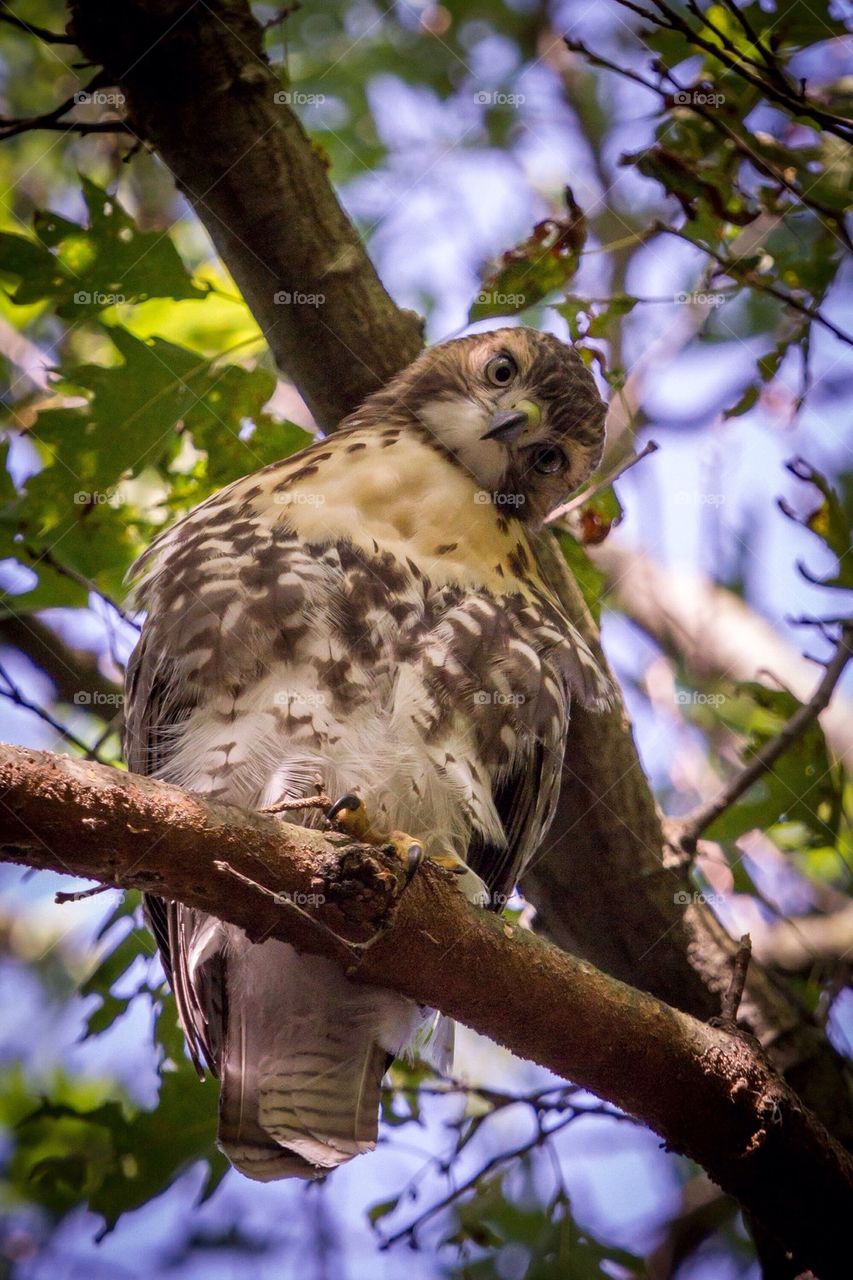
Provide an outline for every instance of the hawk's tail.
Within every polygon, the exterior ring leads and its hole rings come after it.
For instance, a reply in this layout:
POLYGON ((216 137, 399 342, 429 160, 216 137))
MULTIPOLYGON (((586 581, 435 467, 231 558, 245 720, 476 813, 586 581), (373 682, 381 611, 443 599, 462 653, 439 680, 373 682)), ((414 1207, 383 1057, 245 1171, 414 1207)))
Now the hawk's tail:
POLYGON ((287 1177, 319 1178, 355 1155, 374 1149, 377 1137, 381 1082, 389 1056, 376 1042, 375 994, 373 1011, 366 1000, 368 989, 351 985, 331 962, 318 957, 299 956, 284 943, 271 941, 228 956, 225 1032, 219 1066, 221 1078, 219 1144, 232 1163, 247 1176, 264 1182, 287 1177))

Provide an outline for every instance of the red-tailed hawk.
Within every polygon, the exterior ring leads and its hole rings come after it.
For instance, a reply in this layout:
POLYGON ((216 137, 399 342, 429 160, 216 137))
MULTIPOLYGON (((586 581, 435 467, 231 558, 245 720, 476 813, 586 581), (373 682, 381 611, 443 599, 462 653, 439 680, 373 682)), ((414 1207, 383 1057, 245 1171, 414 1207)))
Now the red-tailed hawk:
MULTIPOLYGON (((423 839, 427 855, 467 865, 461 885, 473 898, 501 906, 543 838, 554 812, 572 700, 594 705, 606 697, 606 685, 590 653, 537 573, 528 535, 557 503, 586 479, 602 453, 604 407, 578 355, 552 336, 515 327, 467 337, 429 350, 343 422, 335 435, 222 490, 157 539, 136 567, 145 573, 137 594, 148 615, 127 676, 128 766, 219 800, 257 809, 311 794, 318 783, 332 796, 355 791, 378 828, 403 830, 423 839)), ((330 960, 298 954, 280 940, 251 945, 239 929, 181 905, 150 898, 149 911, 192 1056, 221 1079, 219 1141, 234 1165, 252 1178, 318 1177, 375 1144, 381 1081, 390 1056, 425 1047, 446 1061, 447 1037, 432 1013, 391 992, 352 984, 330 960)))

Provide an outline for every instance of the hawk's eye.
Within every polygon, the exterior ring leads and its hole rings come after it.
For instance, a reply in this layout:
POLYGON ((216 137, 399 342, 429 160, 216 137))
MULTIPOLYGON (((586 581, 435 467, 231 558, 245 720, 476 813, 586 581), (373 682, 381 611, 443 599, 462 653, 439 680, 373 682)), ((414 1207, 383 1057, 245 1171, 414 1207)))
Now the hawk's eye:
POLYGON ((514 360, 509 355, 498 355, 491 358, 485 366, 485 373, 488 380, 492 385, 503 387, 509 385, 517 375, 518 369, 514 360))
POLYGON ((541 448, 533 454, 533 467, 539 473, 545 475, 555 474, 565 466, 566 462, 565 454, 558 446, 541 448))

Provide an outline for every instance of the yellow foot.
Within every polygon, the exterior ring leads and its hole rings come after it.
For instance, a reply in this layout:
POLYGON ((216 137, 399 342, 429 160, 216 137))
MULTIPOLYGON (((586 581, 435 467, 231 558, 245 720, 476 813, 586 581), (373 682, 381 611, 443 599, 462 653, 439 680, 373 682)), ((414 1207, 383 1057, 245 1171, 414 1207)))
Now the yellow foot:
POLYGON ((353 793, 348 793, 335 802, 327 811, 327 818, 353 839, 390 850, 402 863, 406 871, 407 882, 425 857, 423 846, 418 840, 404 832, 379 830, 370 823, 363 801, 353 793))
POLYGON ((353 839, 388 849, 393 852, 404 865, 408 881, 425 857, 439 866, 453 874, 460 890, 471 903, 483 907, 488 906, 490 901, 489 891, 484 883, 458 855, 444 851, 426 854, 422 843, 407 833, 394 830, 385 832, 377 829, 370 823, 363 800, 349 792, 327 810, 327 817, 353 839))

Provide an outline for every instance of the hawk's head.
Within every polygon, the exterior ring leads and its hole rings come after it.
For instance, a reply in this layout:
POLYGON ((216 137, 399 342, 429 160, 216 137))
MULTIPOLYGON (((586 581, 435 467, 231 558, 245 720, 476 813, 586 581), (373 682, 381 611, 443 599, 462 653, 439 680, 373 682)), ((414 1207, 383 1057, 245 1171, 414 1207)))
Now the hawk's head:
POLYGON ((602 456, 605 408, 592 377, 575 352, 554 336, 527 328, 505 328, 452 341, 430 348, 380 392, 370 398, 350 421, 364 422, 403 417, 424 427, 439 445, 472 474, 478 486, 502 500, 514 516, 536 525, 587 478, 602 456))

